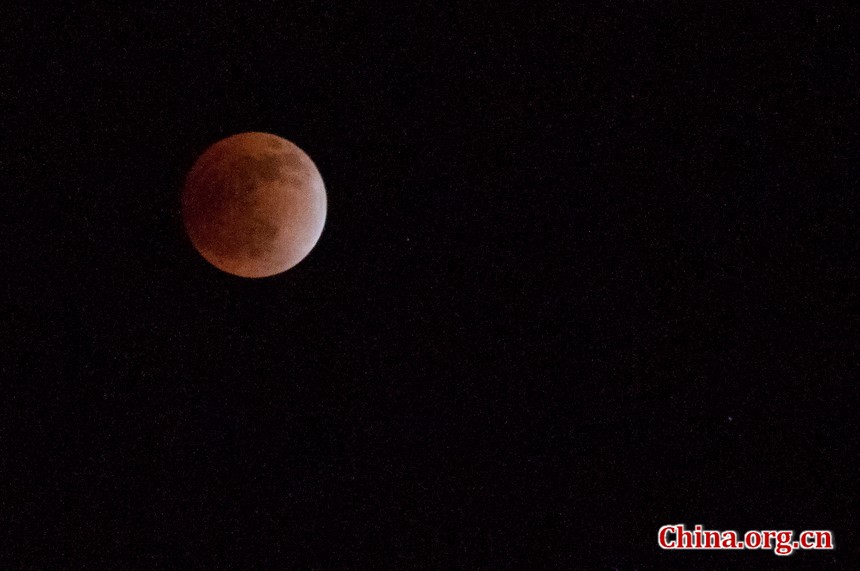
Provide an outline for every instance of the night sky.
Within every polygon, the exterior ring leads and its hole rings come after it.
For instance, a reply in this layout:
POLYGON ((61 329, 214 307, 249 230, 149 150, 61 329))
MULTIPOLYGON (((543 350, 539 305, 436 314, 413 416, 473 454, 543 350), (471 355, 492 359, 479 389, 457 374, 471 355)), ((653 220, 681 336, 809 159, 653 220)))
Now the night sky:
POLYGON ((826 529, 834 531, 836 551, 796 552, 788 561, 823 568, 858 558, 858 384, 857 286, 858 234, 858 12, 843 6, 684 2, 491 5, 427 2, 348 8, 332 2, 298 8, 287 2, 211 3, 203 10, 81 6, 54 12, 24 5, 3 15, 2 117, 3 239, 0 452, 0 562, 4 568, 129 568, 430 569, 723 568, 730 562, 771 566, 786 562, 769 552, 672 552, 657 548, 657 529, 666 523, 701 524, 710 529, 826 529), (277 277, 251 281, 221 273, 196 254, 183 232, 178 201, 185 174, 202 151, 224 136, 260 130, 291 139, 311 156, 326 182, 329 211, 321 242, 299 266, 277 277))

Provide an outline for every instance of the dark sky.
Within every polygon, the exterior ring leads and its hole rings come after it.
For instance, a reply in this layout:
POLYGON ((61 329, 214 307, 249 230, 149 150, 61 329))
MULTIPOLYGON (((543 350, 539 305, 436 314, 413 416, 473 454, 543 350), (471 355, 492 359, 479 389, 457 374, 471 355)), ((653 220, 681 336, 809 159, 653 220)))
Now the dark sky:
POLYGON ((82 6, 56 13, 25 6, 4 16, 2 78, 4 238, 0 529, 15 532, 0 548, 4 568, 268 567, 285 569, 414 568, 723 568, 728 563, 776 565, 773 552, 663 552, 657 546, 657 528, 676 522, 716 529, 830 529, 835 534, 835 552, 796 552, 790 559, 823 568, 857 558, 857 353, 856 283, 858 196, 858 12, 842 6, 660 2, 454 7, 440 1, 349 9, 330 2, 299 9, 278 1, 245 6, 215 1, 203 10, 82 6), (326 183, 330 210, 321 242, 297 268, 275 278, 248 280, 221 274, 196 255, 183 234, 178 201, 183 178, 198 154, 220 138, 242 131, 269 131, 295 142, 314 159, 326 183))

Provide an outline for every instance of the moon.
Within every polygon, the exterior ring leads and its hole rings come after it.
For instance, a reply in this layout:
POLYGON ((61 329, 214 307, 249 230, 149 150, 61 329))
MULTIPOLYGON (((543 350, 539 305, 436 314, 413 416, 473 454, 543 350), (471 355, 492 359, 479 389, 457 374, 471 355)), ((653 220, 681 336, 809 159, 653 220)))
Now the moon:
POLYGON ((327 199, 323 180, 313 161, 296 145, 276 135, 259 132, 235 134, 210 146, 195 162, 186 179, 182 193, 182 216, 186 232, 192 244, 204 259, 220 270, 240 277, 261 278, 279 274, 293 267, 308 255, 321 236, 327 214, 327 199))

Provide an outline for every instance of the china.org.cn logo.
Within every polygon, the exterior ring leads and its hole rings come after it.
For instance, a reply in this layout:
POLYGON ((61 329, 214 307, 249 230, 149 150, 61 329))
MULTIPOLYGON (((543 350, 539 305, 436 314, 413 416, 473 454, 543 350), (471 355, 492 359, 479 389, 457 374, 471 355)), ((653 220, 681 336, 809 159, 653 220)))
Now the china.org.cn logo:
POLYGON ((658 531, 658 545, 664 550, 772 550, 776 555, 785 556, 790 555, 797 550, 833 550, 833 533, 828 530, 807 530, 796 533, 792 530, 753 530, 745 532, 742 536, 734 530, 705 530, 702 525, 695 525, 693 530, 688 530, 683 524, 663 525, 658 531))

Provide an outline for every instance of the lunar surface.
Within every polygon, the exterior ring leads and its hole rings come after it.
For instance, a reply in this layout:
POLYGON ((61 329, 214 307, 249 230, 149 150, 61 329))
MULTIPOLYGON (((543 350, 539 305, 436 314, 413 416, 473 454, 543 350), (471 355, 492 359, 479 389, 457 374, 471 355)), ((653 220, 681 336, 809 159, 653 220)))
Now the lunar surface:
POLYGON ((250 132, 235 135, 215 143, 200 156, 188 174, 182 194, 182 215, 186 231, 195 249, 210 263, 224 272, 248 278, 257 278, 275 275, 290 269, 307 256, 320 238, 326 218, 327 205, 325 188, 320 174, 311 159, 293 143, 272 134, 250 132))

